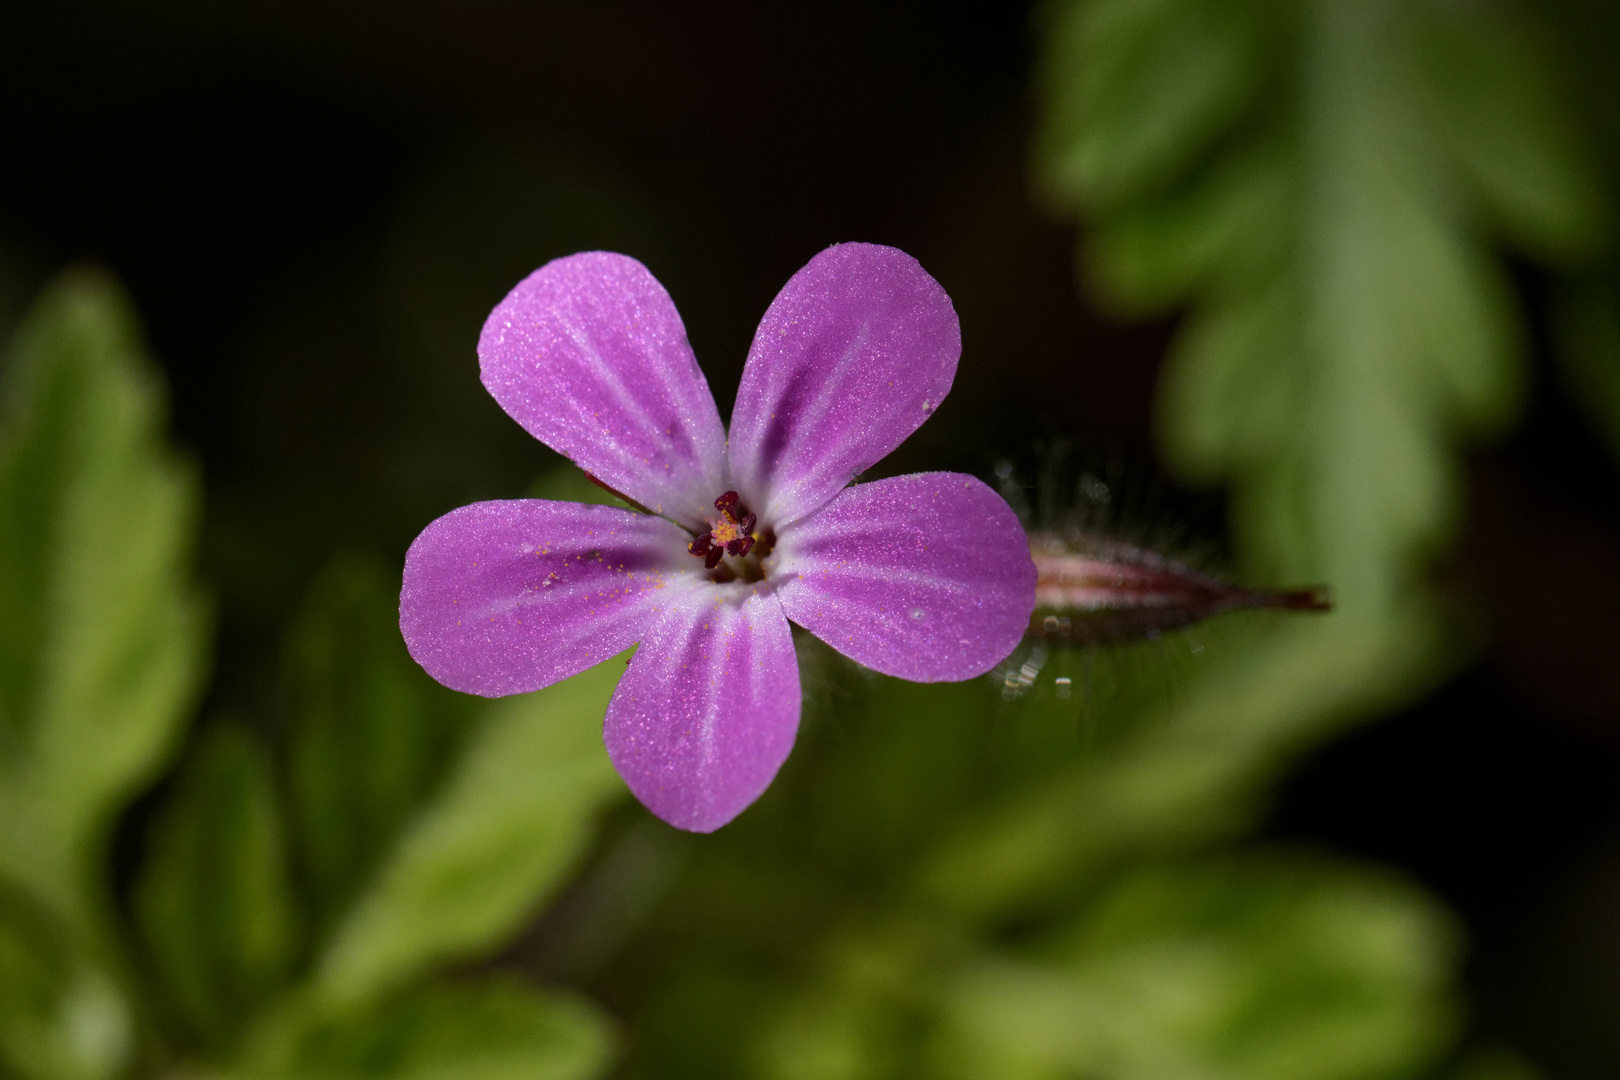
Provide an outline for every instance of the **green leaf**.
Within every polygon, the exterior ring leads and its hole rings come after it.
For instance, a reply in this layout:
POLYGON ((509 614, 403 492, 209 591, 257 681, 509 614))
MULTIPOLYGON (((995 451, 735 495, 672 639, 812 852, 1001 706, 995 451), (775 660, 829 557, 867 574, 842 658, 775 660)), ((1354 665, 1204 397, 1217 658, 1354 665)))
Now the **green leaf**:
POLYGON ((128 1063, 132 1048, 132 1020, 128 1003, 102 970, 84 956, 68 927, 50 911, 16 887, 0 886, 0 1061, 5 1075, 52 1080, 97 1080, 115 1075, 128 1063))
POLYGON ((266 1047, 242 1066, 241 1075, 259 1080, 540 1080, 582 1080, 602 1074, 611 1060, 612 1032, 608 1022, 595 1009, 577 998, 536 990, 503 978, 474 984, 433 986, 339 1021, 316 1021, 266 1047))
POLYGON ((1147 2, 1107 2, 1058 5, 1050 15, 1049 47, 1040 83, 1047 99, 1047 121, 1037 143, 1043 184, 1060 199, 1080 198, 1108 207, 1135 200, 1173 180, 1243 115, 1262 81, 1265 41, 1251 5, 1230 0, 1154 0, 1147 2))
POLYGON ((1228 295, 1262 287, 1291 240, 1290 217, 1299 197, 1293 149, 1284 139, 1271 139, 1252 152, 1237 153, 1211 166, 1202 184, 1107 218, 1081 245, 1080 256, 1101 299, 1123 316, 1158 316, 1202 288, 1228 295))
POLYGON ((1052 1078, 1081 1075, 1107 1080, 1173 1080, 1191 1075, 1216 1080, 1372 1080, 1415 1076, 1445 1047, 1456 1025, 1456 1010, 1446 991, 1455 939, 1449 921, 1427 897, 1395 880, 1302 861, 1297 857, 1142 870, 1128 876, 1054 938, 1019 955, 992 953, 965 964, 949 985, 936 1057, 941 1075, 1052 1078))
POLYGON ((142 351, 130 306, 115 283, 100 273, 76 270, 49 287, 19 333, 9 361, 0 431, 0 870, 26 885, 80 930, 100 919, 102 857, 108 829, 119 806, 167 760, 204 670, 205 610, 186 573, 197 502, 196 477, 163 442, 165 411, 161 383, 142 351))
POLYGON ((1104 1080, 1394 1080, 1418 1075, 1447 1047, 1456 1029, 1458 1012, 1450 986, 1457 950, 1454 924, 1431 898, 1400 880, 1293 852, 1140 865, 1073 897, 1055 919, 1020 924, 1015 936, 977 934, 922 904, 896 905, 879 917, 848 919, 816 949, 808 980, 768 1003, 750 1035, 756 1074, 794 1080, 855 1076, 1058 1080, 1079 1075, 1104 1080))
POLYGON ((357 555, 341 555, 328 565, 312 588, 304 610, 288 637, 285 653, 288 768, 298 859, 320 934, 328 934, 394 846, 402 829, 441 783, 474 718, 473 700, 439 686, 409 657, 398 628, 398 573, 357 555))
MULTIPOLYGON (((1499 427, 1510 415, 1519 390, 1516 326, 1503 276, 1435 176, 1443 175, 1444 151, 1427 125, 1412 72, 1397 59, 1410 29, 1390 7, 1322 1, 1297 48, 1322 58, 1302 87, 1295 186, 1302 191, 1291 244, 1279 248, 1270 287, 1214 296, 1197 308, 1165 374, 1161 435, 1170 460, 1191 474, 1235 482, 1238 537, 1254 574, 1324 580, 1334 585, 1341 610, 1378 617, 1405 602, 1414 568, 1447 533, 1455 504, 1454 441, 1464 431, 1499 427)), ((1277 151, 1260 144, 1251 151, 1271 158, 1277 151)))
POLYGON ((1545 260, 1564 261, 1589 257, 1609 241, 1610 209, 1599 185, 1590 147, 1550 70, 1552 51, 1543 40, 1544 32, 1524 13, 1500 4, 1432 5, 1420 8, 1411 44, 1422 85, 1431 100, 1434 125, 1492 219, 1515 244, 1545 260))
POLYGON ((222 1044, 289 974, 298 958, 300 927, 289 880, 283 824, 270 754, 254 732, 239 723, 225 722, 212 725, 183 769, 175 792, 153 824, 148 854, 133 891, 137 924, 183 1019, 192 1030, 214 1045, 222 1044))
POLYGON ((608 760, 601 739, 601 718, 627 659, 620 656, 544 690, 495 703, 434 800, 418 814, 364 894, 337 931, 316 969, 317 992, 336 1007, 348 1007, 401 984, 432 964, 484 954, 507 940, 574 868, 585 851, 600 807, 624 791, 608 760))
POLYGON ((1399 620, 1401 607, 1424 605, 1413 580, 1455 523, 1457 444, 1462 436, 1498 430, 1513 416, 1524 379, 1512 292, 1490 247, 1501 236, 1550 258, 1588 252, 1606 214, 1589 161, 1534 39, 1488 4, 1342 0, 1222 5, 1252 29, 1213 34, 1210 58, 1193 63, 1186 43, 1211 30, 1213 15, 1192 0, 1099 0, 1062 5, 1045 52, 1047 109, 1039 160, 1049 176, 1091 175, 1075 163, 1108 157, 1111 180, 1056 185, 1096 228, 1086 250, 1098 290, 1127 311, 1158 312, 1179 301, 1193 304, 1163 379, 1159 432, 1167 458, 1184 476, 1234 486, 1234 527, 1247 573, 1260 580, 1300 579, 1330 583, 1344 617, 1399 620), (1268 41, 1287 62, 1267 63, 1239 40, 1268 41), (1158 146, 1151 154, 1099 151, 1133 139, 1158 146))

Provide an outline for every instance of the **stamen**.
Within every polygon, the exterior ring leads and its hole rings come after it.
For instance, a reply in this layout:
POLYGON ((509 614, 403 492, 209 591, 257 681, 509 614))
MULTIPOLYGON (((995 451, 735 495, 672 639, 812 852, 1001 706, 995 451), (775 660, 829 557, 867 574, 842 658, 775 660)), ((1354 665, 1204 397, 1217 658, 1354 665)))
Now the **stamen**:
MULTIPOLYGON (((758 524, 758 515, 754 513, 742 513, 739 494, 728 490, 713 502, 720 517, 709 521, 709 531, 693 539, 688 546, 689 554, 704 558, 706 568, 712 570, 717 568, 726 554, 741 558, 757 549, 762 556, 768 554, 771 545, 769 530, 764 541, 753 534, 758 524)), ((731 567, 732 571, 741 573, 749 580, 759 580, 760 568, 749 564, 742 567, 731 567)))

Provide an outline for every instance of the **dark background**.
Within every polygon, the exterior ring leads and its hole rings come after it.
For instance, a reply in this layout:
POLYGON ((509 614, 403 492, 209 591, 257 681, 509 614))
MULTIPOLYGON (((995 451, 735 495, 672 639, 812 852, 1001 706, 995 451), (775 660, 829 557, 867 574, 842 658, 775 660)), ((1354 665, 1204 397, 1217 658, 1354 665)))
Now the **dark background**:
MULTIPOLYGON (((395 560, 428 519, 474 498, 517 495, 555 459, 506 419, 478 386, 473 344, 484 313, 527 271, 580 248, 614 248, 640 257, 671 290, 724 413, 758 317, 785 279, 822 246, 849 239, 894 244, 912 253, 946 286, 962 317, 965 351, 953 397, 885 469, 956 468, 983 473, 999 455, 1029 460, 1052 438, 1123 456, 1151 474, 1150 401, 1168 328, 1114 325, 1086 306, 1073 281, 1073 226, 1041 212, 1026 177, 1034 24, 1024 4, 793 8, 715 4, 169 3, 121 6, 14 4, 0 20, 0 298, 8 320, 47 273, 76 259, 108 264, 131 290, 171 385, 176 437, 202 465, 208 498, 200 560, 222 627, 211 704, 246 703, 273 694, 274 641, 309 577, 334 550, 361 547, 395 560)), ((1365 727, 1310 757, 1282 790, 1269 832, 1399 864, 1438 892, 1468 924, 1475 1031, 1519 1046, 1555 1076, 1620 1076, 1620 476, 1576 413, 1543 355, 1538 355, 1531 408, 1517 433, 1473 458, 1470 511, 1460 552, 1437 572, 1477 603, 1490 639, 1480 659, 1415 708, 1365 727)), ((1524 270, 1520 289, 1534 314, 1543 284, 1524 270)), ((1601 33, 1582 42, 1589 64, 1611 54, 1601 33)))

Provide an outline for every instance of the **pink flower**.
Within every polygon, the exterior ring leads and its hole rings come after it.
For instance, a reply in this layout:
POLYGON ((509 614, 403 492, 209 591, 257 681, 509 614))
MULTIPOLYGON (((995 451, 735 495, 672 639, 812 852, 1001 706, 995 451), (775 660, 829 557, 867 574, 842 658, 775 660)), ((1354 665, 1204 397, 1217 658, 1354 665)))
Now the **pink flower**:
POLYGON ((789 619, 845 655, 879 672, 915 681, 963 680, 986 672, 1018 644, 1033 610, 1036 573, 1021 526, 1003 499, 974 477, 941 471, 849 485, 920 426, 949 391, 961 350, 958 320, 947 295, 913 258, 891 247, 845 243, 823 251, 789 281, 762 319, 747 360, 728 437, 668 293, 638 261, 616 254, 590 251, 550 262, 520 283, 491 313, 478 342, 482 381, 503 408, 531 434, 649 512, 542 500, 490 501, 459 508, 428 525, 407 553, 401 602, 401 628, 411 654, 435 679, 456 690, 496 697, 539 689, 640 644, 608 707, 603 734, 611 760, 636 796, 656 815, 683 829, 710 832, 734 818, 768 787, 794 742, 802 701, 789 619))

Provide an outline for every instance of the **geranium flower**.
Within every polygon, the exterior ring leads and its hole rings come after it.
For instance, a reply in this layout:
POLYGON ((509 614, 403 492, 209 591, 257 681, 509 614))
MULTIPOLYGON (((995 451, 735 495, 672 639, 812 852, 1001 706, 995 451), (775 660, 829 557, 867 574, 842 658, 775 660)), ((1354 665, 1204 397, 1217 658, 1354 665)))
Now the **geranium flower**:
POLYGON ((664 821, 688 830, 709 832, 734 818, 768 787, 794 742, 802 701, 790 619, 852 659, 885 674, 922 682, 964 680, 986 672, 1013 649, 1028 625, 1037 577, 1022 528, 1006 502, 973 476, 939 471, 849 485, 918 428, 948 393, 960 352, 959 322, 947 295, 913 258, 891 247, 848 243, 823 251, 789 281, 762 318, 747 360, 728 437, 671 299, 645 267, 624 255, 592 251, 553 261, 526 278, 491 312, 478 343, 482 380, 499 405, 531 434, 646 511, 540 500, 489 501, 462 507, 429 524, 406 554, 401 627, 412 656, 440 683, 468 693, 500 697, 545 687, 640 643, 606 710, 604 737, 612 763, 637 797, 664 821))

